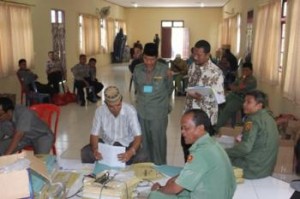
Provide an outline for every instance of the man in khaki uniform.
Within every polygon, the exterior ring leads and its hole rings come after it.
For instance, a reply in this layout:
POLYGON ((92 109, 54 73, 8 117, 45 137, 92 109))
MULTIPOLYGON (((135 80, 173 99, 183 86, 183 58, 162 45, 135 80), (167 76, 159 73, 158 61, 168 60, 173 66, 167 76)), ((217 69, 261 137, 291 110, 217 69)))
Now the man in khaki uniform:
POLYGON ((172 77, 168 75, 170 72, 168 66, 158 61, 158 53, 156 45, 153 43, 146 43, 143 54, 143 62, 135 67, 133 75, 133 79, 135 84, 137 104, 136 107, 138 114, 139 121, 141 126, 143 139, 142 144, 144 153, 148 156, 150 161, 158 165, 166 164, 166 154, 167 150, 166 143, 166 132, 168 124, 168 114, 170 111, 170 97, 173 90, 172 77))
POLYGON ((247 116, 242 134, 242 138, 241 142, 237 144, 232 148, 226 150, 234 166, 242 168, 244 171, 244 177, 250 179, 254 179, 266 177, 272 174, 276 161, 279 143, 279 133, 275 121, 268 111, 265 108, 267 104, 267 95, 260 91, 251 91, 246 94, 245 98, 244 107, 244 111, 247 116))
POLYGON ((225 125, 226 123, 230 118, 231 117, 235 117, 236 113, 240 110, 242 109, 244 100, 245 94, 246 93, 252 90, 256 89, 257 83, 256 79, 253 75, 252 64, 250 63, 244 63, 243 65, 242 72, 242 76, 237 79, 234 83, 229 86, 231 91, 226 97, 226 102, 225 106, 221 110, 218 119, 216 127, 216 130, 225 125))
POLYGON ((191 109, 182 116, 181 123, 181 131, 185 141, 188 144, 193 144, 190 148, 190 154, 186 163, 179 175, 172 178, 167 182, 165 186, 161 186, 159 183, 155 183, 152 187, 152 191, 149 197, 151 199, 177 198, 204 199, 232 199, 236 186, 235 178, 233 174, 233 170, 228 157, 222 147, 212 138, 211 138, 207 132, 211 125, 210 120, 207 115, 203 110, 195 109, 191 109))

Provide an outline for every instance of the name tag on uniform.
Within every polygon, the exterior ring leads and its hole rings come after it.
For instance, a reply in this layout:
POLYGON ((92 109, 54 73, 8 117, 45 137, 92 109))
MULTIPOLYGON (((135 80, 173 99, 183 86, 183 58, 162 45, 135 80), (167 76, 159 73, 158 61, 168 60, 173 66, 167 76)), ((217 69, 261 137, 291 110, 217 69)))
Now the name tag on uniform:
POLYGON ((152 93, 153 91, 153 86, 151 85, 144 85, 143 92, 146 93, 152 93))

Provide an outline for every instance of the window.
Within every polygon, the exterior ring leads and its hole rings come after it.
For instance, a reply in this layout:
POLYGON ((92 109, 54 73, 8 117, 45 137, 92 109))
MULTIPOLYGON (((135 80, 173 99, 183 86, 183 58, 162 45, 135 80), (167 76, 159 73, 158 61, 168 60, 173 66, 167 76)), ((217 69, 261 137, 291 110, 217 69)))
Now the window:
POLYGON ((285 46, 286 30, 286 26, 287 10, 287 0, 282 0, 281 18, 281 33, 280 50, 280 60, 279 71, 282 72, 283 66, 283 62, 285 54, 285 46))
POLYGON ((107 35, 107 24, 106 19, 101 19, 100 25, 101 29, 100 28, 101 41, 100 39, 101 48, 102 52, 107 52, 108 50, 107 35))
POLYGON ((94 55, 100 53, 100 22, 98 18, 96 16, 90 15, 81 14, 79 17, 79 45, 80 53, 82 54, 86 54, 87 56, 94 55))
POLYGON ((161 27, 184 27, 184 21, 180 20, 176 21, 170 20, 172 21, 167 20, 163 20, 161 23, 161 27))
POLYGON ((0 41, 0 77, 6 76, 10 74, 14 74, 18 67, 18 60, 23 58, 26 59, 28 67, 32 67, 33 63, 33 40, 32 27, 31 12, 30 7, 11 4, 8 4, 0 2, 0 17, 1 21, 0 36, 1 34, 0 41))

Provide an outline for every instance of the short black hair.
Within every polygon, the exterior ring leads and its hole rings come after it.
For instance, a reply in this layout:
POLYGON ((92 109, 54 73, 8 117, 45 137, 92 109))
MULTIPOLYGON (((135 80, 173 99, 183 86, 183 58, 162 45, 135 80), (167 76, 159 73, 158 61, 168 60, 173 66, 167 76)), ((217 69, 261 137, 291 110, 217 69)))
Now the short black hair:
POLYGON ((95 58, 91 58, 90 57, 89 62, 93 62, 91 61, 96 62, 97 62, 95 58))
POLYGON ((87 57, 86 56, 85 54, 80 54, 79 57, 79 59, 83 57, 87 57))
POLYGON ((193 121, 195 125, 195 126, 204 125, 205 132, 206 130, 210 135, 212 132, 212 127, 210 119, 206 113, 202 110, 198 109, 189 109, 191 110, 187 110, 184 114, 184 115, 191 114, 193 115, 193 121))
POLYGON ((154 43, 149 43, 145 44, 143 53, 144 55, 158 57, 158 49, 156 44, 154 43))
POLYGON ((268 98, 267 94, 266 94, 263 92, 259 90, 255 90, 247 92, 245 96, 253 96, 255 100, 257 103, 261 103, 262 104, 262 108, 266 108, 268 105, 268 98))
POLYGON ((1 106, 3 111, 6 112, 9 110, 14 110, 14 105, 11 99, 6 97, 0 97, 0 106, 1 106))
POLYGON ((19 60, 18 63, 19 65, 24 62, 26 62, 26 59, 23 58, 19 60))
POLYGON ((247 62, 243 63, 242 69, 243 68, 249 68, 252 72, 253 68, 252 63, 250 62, 247 62))
POLYGON ((203 48, 205 53, 210 53, 211 47, 209 43, 210 42, 208 42, 205 40, 200 40, 197 42, 196 43, 194 47, 197 48, 203 48))

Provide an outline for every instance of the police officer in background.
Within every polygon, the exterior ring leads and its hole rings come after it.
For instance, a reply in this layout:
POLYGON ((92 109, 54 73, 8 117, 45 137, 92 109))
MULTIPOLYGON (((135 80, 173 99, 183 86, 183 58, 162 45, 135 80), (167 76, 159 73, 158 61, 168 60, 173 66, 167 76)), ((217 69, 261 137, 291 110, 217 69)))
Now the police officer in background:
POLYGON ((254 90, 247 93, 245 97, 245 101, 243 105, 244 111, 247 116, 243 129, 241 142, 237 143, 233 148, 226 149, 227 153, 230 158, 233 165, 234 166, 242 168, 244 171, 244 177, 250 179, 254 179, 266 177, 271 175, 273 171, 274 167, 276 163, 277 155, 279 144, 279 134, 276 123, 274 119, 270 114, 268 110, 265 109, 268 103, 266 94, 258 90, 254 90))

